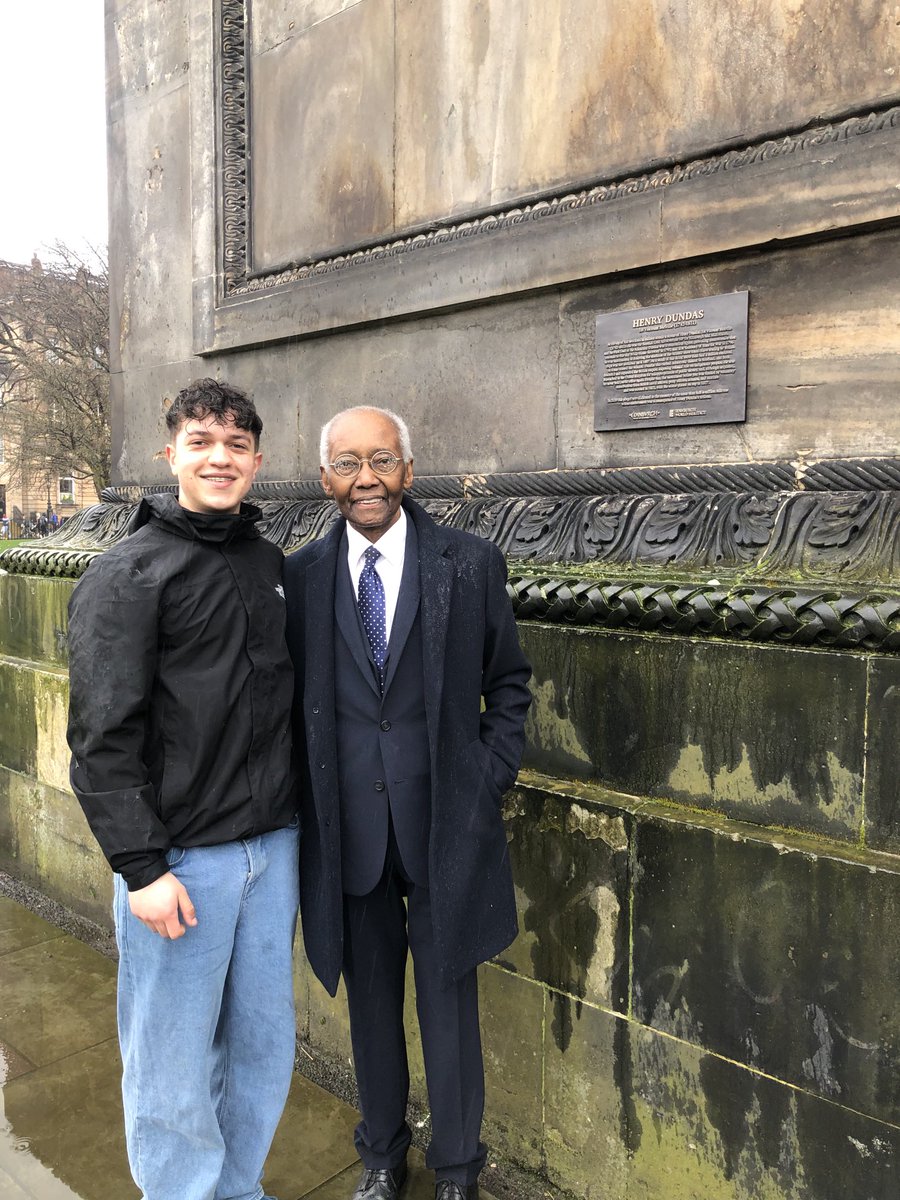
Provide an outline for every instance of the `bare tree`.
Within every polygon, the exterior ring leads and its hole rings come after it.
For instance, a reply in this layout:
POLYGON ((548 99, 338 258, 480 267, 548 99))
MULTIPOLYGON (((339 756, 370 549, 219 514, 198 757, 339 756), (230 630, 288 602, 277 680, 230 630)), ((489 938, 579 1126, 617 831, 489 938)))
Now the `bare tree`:
POLYGON ((58 242, 52 248, 53 261, 45 266, 35 257, 29 266, 0 264, 0 426, 6 446, 14 448, 6 463, 10 476, 69 475, 92 479, 97 493, 110 482, 108 274, 105 256, 96 250, 85 256, 58 242))

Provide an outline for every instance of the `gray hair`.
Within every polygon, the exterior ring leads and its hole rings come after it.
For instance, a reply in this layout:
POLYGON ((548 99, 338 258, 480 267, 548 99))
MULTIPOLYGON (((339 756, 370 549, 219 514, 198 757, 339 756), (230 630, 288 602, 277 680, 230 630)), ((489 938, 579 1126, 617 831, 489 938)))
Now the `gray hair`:
POLYGON ((327 469, 329 465, 329 446, 334 425, 343 418, 356 413, 369 412, 377 413, 388 419, 395 427, 400 445, 402 458, 404 463, 410 462, 413 457, 409 431, 404 419, 391 410, 370 405, 359 405, 344 410, 336 414, 322 427, 320 438, 320 465, 327 469))

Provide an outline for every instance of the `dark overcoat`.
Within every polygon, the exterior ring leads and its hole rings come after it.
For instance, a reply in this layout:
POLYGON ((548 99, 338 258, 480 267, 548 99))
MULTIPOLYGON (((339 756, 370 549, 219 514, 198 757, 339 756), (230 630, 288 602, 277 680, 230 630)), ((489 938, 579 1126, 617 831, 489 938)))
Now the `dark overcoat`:
MULTIPOLYGON (((431 817, 428 859, 435 942, 444 986, 508 946, 517 931, 514 895, 500 800, 516 778, 523 746, 530 668, 521 651, 508 593, 504 558, 495 545, 470 534, 437 525, 416 502, 404 497, 403 506, 415 526, 418 543, 424 690, 431 773, 431 817)), ((335 577, 345 524, 341 518, 325 537, 288 556, 284 569, 288 644, 295 668, 295 744, 301 757, 301 911, 306 952, 314 972, 333 996, 341 972, 343 931, 339 802, 334 681, 335 577)))

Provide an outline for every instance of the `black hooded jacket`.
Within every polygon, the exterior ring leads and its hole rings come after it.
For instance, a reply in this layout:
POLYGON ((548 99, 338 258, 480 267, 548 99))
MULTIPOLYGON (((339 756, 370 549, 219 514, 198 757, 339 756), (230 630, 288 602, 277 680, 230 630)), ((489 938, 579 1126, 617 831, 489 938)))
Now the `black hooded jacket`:
POLYGON ((259 510, 245 503, 237 515, 189 513, 169 494, 149 496, 140 505, 131 535, 94 560, 73 593, 69 608, 70 709, 68 739, 72 751, 71 782, 92 830, 111 865, 134 891, 166 873, 165 851, 173 845, 189 847, 216 844, 261 834, 291 823, 297 808, 291 763, 290 715, 293 673, 284 640, 285 607, 281 585, 282 553, 256 531, 259 510))

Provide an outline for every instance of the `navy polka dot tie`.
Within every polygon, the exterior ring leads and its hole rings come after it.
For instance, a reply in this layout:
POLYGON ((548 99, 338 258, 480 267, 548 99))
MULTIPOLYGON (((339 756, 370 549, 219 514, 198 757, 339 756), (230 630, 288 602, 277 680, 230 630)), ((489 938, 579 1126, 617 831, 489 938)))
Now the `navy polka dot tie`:
POLYGON ((386 612, 384 586, 375 566, 376 561, 380 556, 380 552, 373 546, 369 546, 364 553, 365 563, 359 579, 357 600, 360 613, 377 669, 379 685, 383 691, 384 681, 384 668, 387 655, 386 620, 386 612))

